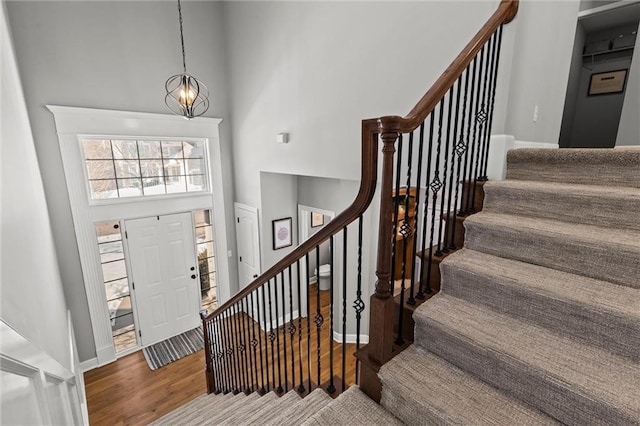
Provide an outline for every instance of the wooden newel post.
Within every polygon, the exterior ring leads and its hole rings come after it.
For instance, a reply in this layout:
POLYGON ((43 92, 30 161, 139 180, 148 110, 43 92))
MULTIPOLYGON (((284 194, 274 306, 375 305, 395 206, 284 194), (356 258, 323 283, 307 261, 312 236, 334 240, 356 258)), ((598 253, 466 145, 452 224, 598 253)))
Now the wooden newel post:
POLYGON ((380 217, 378 243, 378 250, 375 291, 370 300, 370 310, 368 354, 368 362, 363 362, 362 369, 361 389, 375 400, 380 401, 381 384, 377 375, 379 367, 391 359, 393 350, 394 300, 392 296, 391 271, 392 231, 392 219, 393 203, 392 192, 393 186, 395 143, 398 137, 398 131, 381 131, 380 136, 383 142, 382 172, 380 217))

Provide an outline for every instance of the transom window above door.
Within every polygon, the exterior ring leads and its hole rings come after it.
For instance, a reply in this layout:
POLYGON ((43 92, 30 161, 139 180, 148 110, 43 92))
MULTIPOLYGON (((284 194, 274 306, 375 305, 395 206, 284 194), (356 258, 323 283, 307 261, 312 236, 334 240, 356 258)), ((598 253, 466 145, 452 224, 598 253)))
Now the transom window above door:
POLYGON ((157 196, 208 191, 208 175, 205 140, 149 140, 90 138, 82 138, 81 142, 84 158, 88 188, 91 200, 99 200, 138 197, 157 196))

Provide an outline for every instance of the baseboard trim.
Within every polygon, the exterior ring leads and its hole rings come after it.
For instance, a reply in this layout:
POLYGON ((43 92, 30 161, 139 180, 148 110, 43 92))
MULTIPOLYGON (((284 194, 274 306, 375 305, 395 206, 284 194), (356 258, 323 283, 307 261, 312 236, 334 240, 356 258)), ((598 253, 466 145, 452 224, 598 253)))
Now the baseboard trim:
MULTIPOLYGON (((357 336, 355 333, 351 334, 347 333, 346 335, 345 342, 351 344, 357 344, 357 336)), ((333 338, 335 342, 339 343, 343 343, 343 334, 338 332, 334 330, 333 334, 333 338)), ((360 345, 368 344, 368 340, 369 336, 364 334, 360 334, 360 345)))
POLYGON ((79 364, 79 368, 82 373, 89 371, 98 367, 98 363, 97 356, 96 358, 92 358, 88 360, 80 362, 79 364))

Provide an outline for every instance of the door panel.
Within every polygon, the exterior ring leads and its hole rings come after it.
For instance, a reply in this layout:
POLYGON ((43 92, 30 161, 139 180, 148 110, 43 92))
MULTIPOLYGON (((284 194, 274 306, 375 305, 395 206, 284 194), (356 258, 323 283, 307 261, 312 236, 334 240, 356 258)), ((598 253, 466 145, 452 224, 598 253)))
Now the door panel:
POLYGON ((238 254, 238 263, 240 282, 240 288, 243 288, 251 282, 260 274, 260 254, 259 247, 258 218, 257 209, 236 203, 235 205, 236 225, 236 234, 238 254))
POLYGON ((141 336, 141 341, 144 346, 163 340, 199 326, 199 308, 200 304, 197 279, 195 246, 191 213, 182 213, 127 221, 126 225, 135 302, 141 336))

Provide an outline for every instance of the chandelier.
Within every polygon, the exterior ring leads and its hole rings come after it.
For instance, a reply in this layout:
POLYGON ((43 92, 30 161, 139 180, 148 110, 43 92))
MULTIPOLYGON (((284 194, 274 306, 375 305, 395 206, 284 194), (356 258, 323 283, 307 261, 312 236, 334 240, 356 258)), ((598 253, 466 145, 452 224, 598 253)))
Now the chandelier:
POLYGON ((182 51, 183 73, 172 76, 166 81, 165 86, 166 91, 165 102, 171 111, 178 115, 182 116, 186 119, 190 119, 204 114, 209 109, 209 93, 206 85, 187 72, 186 68, 185 49, 183 33, 183 22, 181 10, 181 2, 178 0, 178 6, 180 30, 180 35, 182 51))

